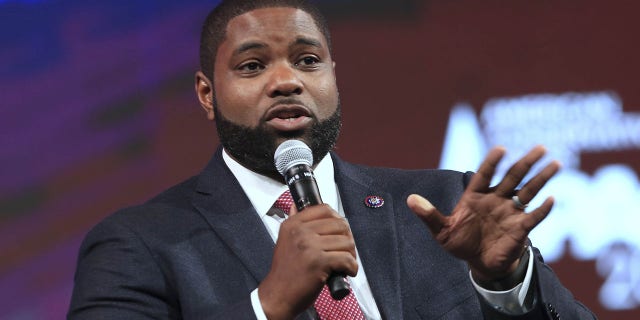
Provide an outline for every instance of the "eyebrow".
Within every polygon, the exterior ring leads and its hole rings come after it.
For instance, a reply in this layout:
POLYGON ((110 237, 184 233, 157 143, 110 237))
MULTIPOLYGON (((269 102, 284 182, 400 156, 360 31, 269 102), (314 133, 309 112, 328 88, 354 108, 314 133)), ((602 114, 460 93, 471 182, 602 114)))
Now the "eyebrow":
MULTIPOLYGON (((251 50, 258 49, 262 49, 268 46, 264 43, 256 41, 250 41, 248 42, 242 43, 239 47, 234 50, 233 55, 238 55, 251 50)), ((297 46, 311 46, 319 48, 323 48, 322 43, 315 39, 303 37, 298 37, 288 46, 291 48, 297 46)))
POLYGON ((266 44, 259 42, 248 42, 241 44, 239 47, 234 50, 233 55, 238 55, 250 50, 266 48, 267 46, 266 44))
POLYGON ((303 37, 298 37, 290 44, 289 48, 300 45, 311 46, 319 48, 323 48, 322 43, 319 41, 315 39, 303 37))

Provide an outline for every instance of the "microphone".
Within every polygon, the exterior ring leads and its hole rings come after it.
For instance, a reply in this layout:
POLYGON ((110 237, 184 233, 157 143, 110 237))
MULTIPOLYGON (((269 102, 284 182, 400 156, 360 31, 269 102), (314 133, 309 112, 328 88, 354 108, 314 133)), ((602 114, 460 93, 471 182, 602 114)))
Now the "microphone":
MULTIPOLYGON (((278 171, 284 178, 285 182, 288 186, 295 204, 298 211, 302 211, 306 207, 314 205, 322 204, 322 201, 312 168, 313 156, 311 149, 304 142, 297 140, 287 140, 279 145, 275 152, 274 157, 275 165, 278 171)), ((344 274, 332 273, 329 277, 326 283, 333 299, 340 300, 349 294, 350 286, 346 279, 344 274)))

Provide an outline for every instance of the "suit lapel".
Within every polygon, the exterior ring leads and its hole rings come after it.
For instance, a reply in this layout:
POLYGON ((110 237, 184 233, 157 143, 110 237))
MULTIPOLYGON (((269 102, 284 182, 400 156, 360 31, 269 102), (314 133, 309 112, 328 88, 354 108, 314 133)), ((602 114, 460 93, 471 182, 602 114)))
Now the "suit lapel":
POLYGON ((391 195, 383 189, 372 184, 372 178, 343 162, 336 156, 332 154, 335 166, 335 176, 340 192, 341 199, 346 216, 350 224, 362 263, 367 275, 367 279, 372 291, 378 307, 384 319, 402 319, 398 248, 398 243, 394 213, 394 200, 391 195), (381 196, 385 202, 381 208, 371 208, 366 206, 364 202, 366 197, 372 195, 381 196))
POLYGON ((229 246, 231 250, 242 262, 259 283, 266 276, 271 266, 274 244, 264 225, 241 187, 222 159, 222 149, 219 148, 210 162, 199 177, 197 191, 193 200, 193 204, 218 236, 229 246))

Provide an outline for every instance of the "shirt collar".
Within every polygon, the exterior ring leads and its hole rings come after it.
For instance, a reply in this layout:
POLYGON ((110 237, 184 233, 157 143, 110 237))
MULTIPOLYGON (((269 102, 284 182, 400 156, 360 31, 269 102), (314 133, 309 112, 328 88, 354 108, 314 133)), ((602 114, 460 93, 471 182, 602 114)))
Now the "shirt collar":
MULTIPOLYGON (((278 182, 268 177, 261 175, 250 170, 243 166, 227 154, 226 150, 223 150, 222 158, 237 180, 260 217, 266 215, 269 210, 280 195, 289 188, 283 182, 278 182)), ((338 210, 339 206, 339 198, 336 184, 334 178, 334 168, 332 160, 328 153, 318 164, 314 170, 314 173, 323 202, 330 205, 334 210, 338 210)))

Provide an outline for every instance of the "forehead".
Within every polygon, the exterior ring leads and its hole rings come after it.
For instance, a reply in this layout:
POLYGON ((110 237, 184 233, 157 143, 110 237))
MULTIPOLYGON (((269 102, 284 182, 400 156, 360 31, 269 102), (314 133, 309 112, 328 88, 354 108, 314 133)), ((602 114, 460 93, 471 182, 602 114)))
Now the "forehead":
POLYGON ((281 7, 275 7, 271 8, 263 8, 252 10, 233 18, 228 23, 225 36, 225 40, 221 43, 221 47, 234 47, 248 41, 287 41, 301 36, 315 39, 319 41, 326 47, 326 40, 318 28, 312 16, 306 12, 297 8, 281 7))

